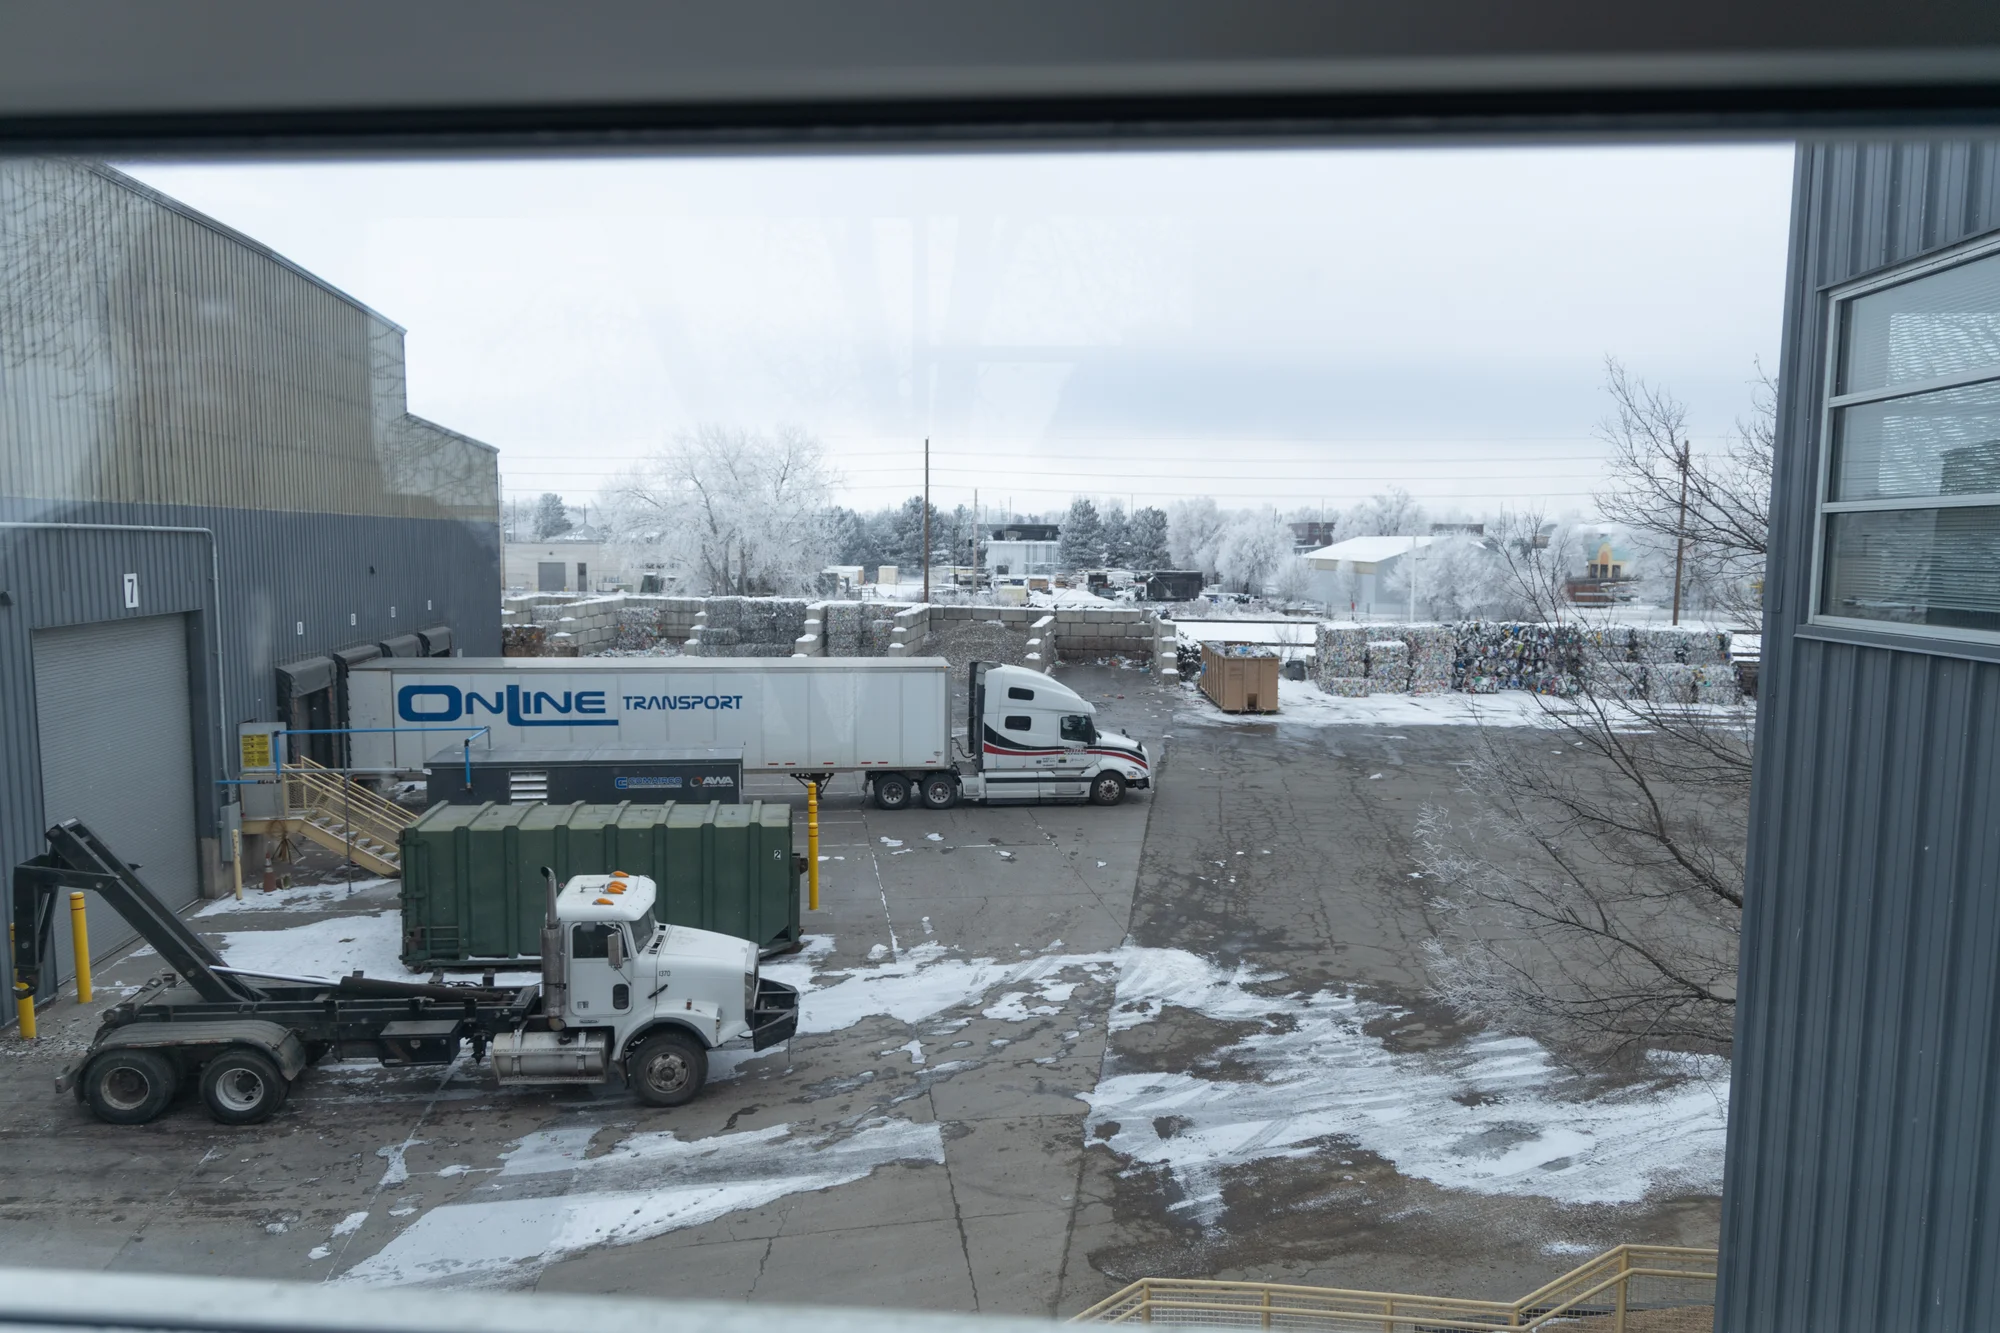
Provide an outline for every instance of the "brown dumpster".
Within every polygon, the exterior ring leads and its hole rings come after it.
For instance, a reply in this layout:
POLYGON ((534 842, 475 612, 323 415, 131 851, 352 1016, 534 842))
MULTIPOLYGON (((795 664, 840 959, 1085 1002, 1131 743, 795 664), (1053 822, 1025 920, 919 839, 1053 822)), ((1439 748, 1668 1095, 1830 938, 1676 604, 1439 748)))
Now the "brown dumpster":
POLYGON ((1200 689, 1223 711, 1234 713, 1276 713, 1279 707, 1278 688, 1280 661, 1277 654, 1266 646, 1234 643, 1203 643, 1200 689))

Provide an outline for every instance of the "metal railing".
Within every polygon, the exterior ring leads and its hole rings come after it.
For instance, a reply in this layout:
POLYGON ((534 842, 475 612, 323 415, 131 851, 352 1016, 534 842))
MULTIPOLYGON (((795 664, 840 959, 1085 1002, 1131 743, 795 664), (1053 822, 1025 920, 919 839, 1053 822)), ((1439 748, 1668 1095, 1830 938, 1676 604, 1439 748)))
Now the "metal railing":
POLYGON ((1074 1317, 1074 1323, 1160 1324, 1195 1327, 1280 1329, 1293 1333, 1442 1333, 1446 1330, 1536 1329, 1587 1318, 1596 1333, 1679 1333, 1708 1328, 1717 1259, 1715 1250, 1622 1244, 1517 1300, 1506 1302, 1267 1283, 1184 1279, 1141 1279, 1074 1317))
POLYGON ((352 780, 351 776, 327 768, 305 757, 284 765, 281 775, 282 805, 287 817, 300 820, 309 836, 336 850, 346 850, 350 860, 392 873, 400 869, 400 834, 417 816, 352 780))

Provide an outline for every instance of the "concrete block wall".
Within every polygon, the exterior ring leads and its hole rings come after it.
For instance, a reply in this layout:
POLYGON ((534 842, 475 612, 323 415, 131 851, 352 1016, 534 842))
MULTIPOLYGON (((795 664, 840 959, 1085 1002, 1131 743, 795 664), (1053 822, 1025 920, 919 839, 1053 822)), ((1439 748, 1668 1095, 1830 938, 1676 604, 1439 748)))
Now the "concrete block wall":
POLYGON ((1073 659, 1112 656, 1139 657, 1158 661, 1159 621, 1156 613, 1138 608, 1065 608, 1052 611, 1051 636, 1056 651, 1073 659))

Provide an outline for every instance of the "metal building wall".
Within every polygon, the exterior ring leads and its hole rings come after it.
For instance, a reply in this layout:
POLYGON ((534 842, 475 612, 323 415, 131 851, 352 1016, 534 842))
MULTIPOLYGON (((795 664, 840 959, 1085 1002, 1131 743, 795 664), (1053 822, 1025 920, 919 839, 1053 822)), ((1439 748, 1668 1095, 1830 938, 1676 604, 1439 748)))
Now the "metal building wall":
MULTIPOLYGON (((199 835, 215 836, 222 779, 231 775, 236 723, 276 717, 274 666, 337 648, 449 623, 463 652, 498 653, 500 574, 497 463, 492 449, 406 412, 401 328, 257 244, 109 169, 84 163, 0 160, 0 593, 0 869, 42 849, 30 644, 36 628, 167 613, 192 613, 199 835), (123 574, 140 575, 140 607, 123 606, 123 574), (213 534, 135 532, 134 525, 205 529, 213 534)), ((117 755, 104 755, 107 781, 116 781, 117 755)))
POLYGON ((1717 1324, 1720 1333, 1987 1329, 2000 1309, 2000 896, 2000 650, 1920 648, 1888 636, 1841 634, 1806 625, 1826 343, 1826 287, 2000 228, 2000 142, 1810 143, 1799 148, 1787 293, 1752 841, 1743 936, 1717 1324))

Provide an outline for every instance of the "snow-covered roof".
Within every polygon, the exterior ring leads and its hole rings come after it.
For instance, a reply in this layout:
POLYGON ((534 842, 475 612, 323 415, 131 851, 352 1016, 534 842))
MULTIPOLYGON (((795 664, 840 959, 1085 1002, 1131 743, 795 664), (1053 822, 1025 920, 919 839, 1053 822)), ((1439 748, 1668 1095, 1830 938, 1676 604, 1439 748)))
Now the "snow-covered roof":
POLYGON ((1316 562, 1343 561, 1361 563, 1376 563, 1405 555, 1415 547, 1427 546, 1438 539, 1428 536, 1400 536, 1368 536, 1352 538, 1307 553, 1307 559, 1316 562))

